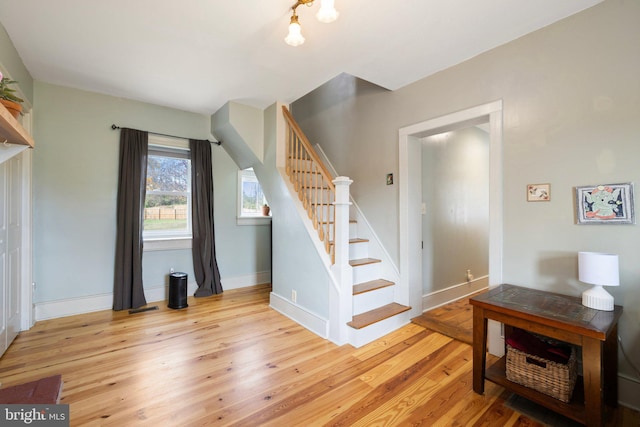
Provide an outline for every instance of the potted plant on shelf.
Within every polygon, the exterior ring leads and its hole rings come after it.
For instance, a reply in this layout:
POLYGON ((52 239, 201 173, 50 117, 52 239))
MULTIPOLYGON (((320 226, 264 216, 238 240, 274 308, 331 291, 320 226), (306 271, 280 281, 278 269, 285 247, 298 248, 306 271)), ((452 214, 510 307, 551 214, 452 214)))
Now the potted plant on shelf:
POLYGON ((264 204, 262 208, 262 212, 263 216, 268 216, 270 212, 270 207, 266 204, 264 204))
POLYGON ((0 73, 0 102, 16 119, 22 110, 22 106, 21 104, 24 100, 15 95, 15 89, 9 87, 9 85, 17 83, 17 81, 12 80, 7 77, 2 76, 2 73, 0 73))

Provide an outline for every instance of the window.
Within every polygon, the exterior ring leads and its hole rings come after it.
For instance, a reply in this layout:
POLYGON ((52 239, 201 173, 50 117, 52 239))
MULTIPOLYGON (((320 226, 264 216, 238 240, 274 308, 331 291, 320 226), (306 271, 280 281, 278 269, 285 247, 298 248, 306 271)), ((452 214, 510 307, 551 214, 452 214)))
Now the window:
POLYGON ((252 168, 239 171, 238 180, 238 225, 250 225, 267 224, 270 216, 263 214, 263 206, 268 204, 263 192, 262 188, 252 168))
POLYGON ((173 141, 171 145, 158 145, 159 138, 150 138, 150 142, 147 162, 146 195, 144 208, 143 239, 147 242, 152 243, 148 249, 153 250, 189 247, 192 236, 191 221, 191 164, 187 141, 173 141), (176 240, 189 240, 189 246, 175 245, 176 240), (162 247, 153 244, 159 241, 165 242, 162 247), (167 241, 175 242, 167 245, 167 241))

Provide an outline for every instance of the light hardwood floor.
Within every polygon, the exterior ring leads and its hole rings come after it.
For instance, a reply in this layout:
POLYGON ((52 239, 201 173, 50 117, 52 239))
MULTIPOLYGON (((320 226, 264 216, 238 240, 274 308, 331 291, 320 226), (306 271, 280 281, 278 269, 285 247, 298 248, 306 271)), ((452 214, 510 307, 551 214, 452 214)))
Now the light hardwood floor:
POLYGON ((216 425, 258 426, 395 426, 412 425, 435 426, 541 426, 502 404, 510 396, 498 386, 488 383, 483 397, 472 392, 471 346, 412 323, 383 338, 359 349, 334 345, 320 338, 268 307, 269 286, 259 286, 226 292, 222 295, 203 299, 189 299, 189 308, 173 311, 159 304, 159 310, 135 314, 107 311, 40 322, 32 329, 21 334, 0 361, 0 380, 5 387, 60 373, 64 383, 61 403, 70 404, 71 426, 193 426, 216 425))

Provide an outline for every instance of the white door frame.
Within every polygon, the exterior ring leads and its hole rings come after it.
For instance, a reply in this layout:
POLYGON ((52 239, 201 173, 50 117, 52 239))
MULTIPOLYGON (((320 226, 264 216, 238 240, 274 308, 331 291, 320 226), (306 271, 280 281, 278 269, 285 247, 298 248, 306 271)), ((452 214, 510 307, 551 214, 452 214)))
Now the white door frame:
MULTIPOLYGON (((502 150, 503 145, 502 124, 503 100, 499 100, 401 128, 399 132, 399 221, 400 231, 399 240, 401 299, 412 308, 412 316, 422 315, 422 251, 421 247, 422 235, 421 201, 422 197, 421 168, 421 139, 427 136, 445 132, 465 124, 475 124, 488 121, 490 126, 490 180, 489 203, 489 286, 502 284, 503 262, 503 177, 502 150)), ((490 326, 489 348, 492 353, 499 354, 503 351, 499 324, 490 326)))
MULTIPOLYGON (((21 209, 22 231, 21 265, 22 269, 21 276, 21 330, 28 330, 35 324, 35 307, 33 303, 33 293, 34 289, 32 278, 33 247, 32 246, 32 177, 33 149, 27 149, 21 153, 22 159, 22 204, 21 209)), ((29 134, 33 135, 33 113, 30 111, 24 113, 22 119, 22 125, 29 134)))

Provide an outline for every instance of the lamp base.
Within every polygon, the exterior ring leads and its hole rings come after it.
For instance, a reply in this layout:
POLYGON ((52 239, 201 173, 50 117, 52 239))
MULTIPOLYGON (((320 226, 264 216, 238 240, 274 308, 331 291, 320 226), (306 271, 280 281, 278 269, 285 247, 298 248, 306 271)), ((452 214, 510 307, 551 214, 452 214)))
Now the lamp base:
POLYGON ((591 308, 604 311, 614 311, 614 298, 601 286, 596 285, 590 289, 582 293, 582 305, 591 308))

